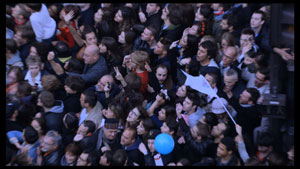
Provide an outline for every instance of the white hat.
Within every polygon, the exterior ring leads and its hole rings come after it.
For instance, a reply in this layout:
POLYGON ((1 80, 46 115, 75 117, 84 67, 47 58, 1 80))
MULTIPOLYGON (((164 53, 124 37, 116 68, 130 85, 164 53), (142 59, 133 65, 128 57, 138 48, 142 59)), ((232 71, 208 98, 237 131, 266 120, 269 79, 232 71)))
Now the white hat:
POLYGON ((223 98, 220 98, 220 101, 217 99, 215 99, 212 103, 211 111, 215 114, 221 114, 225 112, 226 112, 226 111, 220 102, 221 101, 226 108, 227 108, 228 104, 227 100, 223 98))

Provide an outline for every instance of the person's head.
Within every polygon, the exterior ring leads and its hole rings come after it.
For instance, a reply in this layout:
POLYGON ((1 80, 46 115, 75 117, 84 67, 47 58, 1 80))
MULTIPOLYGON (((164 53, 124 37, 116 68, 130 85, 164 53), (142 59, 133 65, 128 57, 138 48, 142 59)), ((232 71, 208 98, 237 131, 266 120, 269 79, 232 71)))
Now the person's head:
POLYGON ((11 66, 8 71, 7 76, 7 84, 13 84, 19 82, 21 82, 23 79, 22 73, 22 69, 20 67, 16 66, 11 66))
POLYGON ((83 42, 84 42, 86 46, 93 45, 91 44, 97 45, 97 36, 96 31, 94 27, 90 25, 84 25, 83 29, 81 33, 81 38, 82 36, 83 42))
POLYGON ((142 107, 144 106, 139 105, 130 110, 126 119, 127 122, 131 123, 135 123, 140 121, 141 119, 146 117, 146 112, 145 108, 142 107))
POLYGON ((65 114, 63 118, 63 123, 66 128, 73 130, 78 128, 78 123, 79 119, 78 118, 75 114, 76 113, 69 112, 65 114))
POLYGON ((163 84, 167 79, 168 75, 168 67, 162 64, 160 64, 156 67, 155 72, 156 77, 158 80, 159 84, 163 84))
POLYGON ((226 99, 222 98, 220 98, 220 101, 217 99, 215 99, 212 103, 211 112, 215 114, 220 119, 222 119, 223 115, 226 114, 226 111, 224 107, 223 108, 223 104, 228 110, 227 106, 228 108, 228 103, 226 99), (222 104, 220 103, 221 100, 222 104))
MULTIPOLYGON (((46 43, 42 42, 39 42, 35 41, 30 44, 30 51, 29 55, 37 56, 41 57, 41 61, 44 62, 47 60, 48 52, 49 52, 49 48, 46 43)), ((55 45, 55 49, 59 49, 57 50, 58 55, 63 54, 65 54, 62 52, 60 51, 64 51, 68 50, 68 45, 66 50, 65 46, 65 42, 59 41, 57 45, 55 45)), ((64 52, 66 53, 68 52, 64 52)))
POLYGON ((39 135, 43 135, 45 134, 47 129, 46 128, 46 120, 43 116, 38 118, 34 117, 31 123, 31 126, 37 131, 39 135))
POLYGON ((139 135, 143 135, 147 134, 149 130, 155 127, 155 125, 151 118, 147 117, 143 119, 142 119, 137 127, 137 134, 139 135))
POLYGON ((97 156, 97 152, 95 151, 87 150, 89 149, 84 149, 82 153, 80 155, 77 160, 77 164, 75 165, 80 166, 94 166, 96 164, 97 156))
POLYGON ((43 90, 39 95, 38 97, 37 104, 39 106, 50 109, 52 107, 55 105, 55 97, 53 93, 49 91, 45 90, 43 90))
POLYGON ((219 122, 217 125, 213 126, 212 130, 211 131, 211 136, 213 136, 215 138, 222 138, 224 137, 223 133, 227 130, 228 125, 227 125, 223 122, 219 122))
POLYGON ((18 47, 15 41, 16 40, 10 39, 6 39, 6 55, 11 54, 15 54, 17 51, 18 47))
POLYGON ((83 68, 82 64, 81 63, 78 59, 74 58, 71 58, 71 59, 66 62, 65 61, 64 68, 65 70, 69 72, 77 73, 81 73, 83 68))
MULTIPOLYGON (((101 40, 101 43, 99 45, 100 53, 103 54, 113 55, 114 54, 115 56, 118 51, 119 53, 119 46, 116 40, 112 37, 108 36, 104 36, 101 40)), ((111 59, 110 57, 109 59, 111 59)))
POLYGON ((210 135, 210 134, 209 130, 208 125, 204 124, 201 122, 197 122, 196 126, 195 124, 191 129, 190 127, 191 134, 195 141, 200 142, 207 139, 210 135))
POLYGON ((123 149, 118 149, 114 152, 112 161, 111 166, 125 166, 127 162, 128 157, 127 152, 123 149))
POLYGON ((32 29, 27 28, 23 27, 19 27, 16 31, 13 38, 15 41, 18 47, 19 47, 29 42, 31 42, 35 40, 35 35, 32 29))
POLYGON ((161 8, 161 6, 157 3, 147 3, 146 7, 146 11, 149 16, 158 12, 161 8))
POLYGON ((240 40, 240 47, 244 47, 250 44, 253 45, 255 41, 255 34, 254 32, 251 28, 247 27, 248 28, 244 28, 241 33, 240 40))
POLYGON ((159 110, 158 115, 158 119, 162 121, 165 121, 167 117, 172 115, 176 115, 176 111, 174 107, 169 105, 166 105, 164 106, 159 110))
POLYGON ((100 166, 110 166, 113 158, 113 152, 110 150, 107 151, 106 150, 100 158, 99 163, 100 166))
POLYGON ((97 84, 98 90, 103 92, 104 90, 104 88, 107 84, 108 82, 111 86, 112 85, 115 83, 113 76, 109 74, 105 74, 107 75, 103 75, 99 80, 97 84))
POLYGON ((137 138, 137 134, 136 129, 132 127, 129 127, 125 129, 122 134, 121 139, 121 140, 120 144, 126 147, 128 147, 133 144, 136 140, 137 138))
POLYGON ((218 80, 218 74, 215 72, 209 72, 207 73, 206 73, 204 77, 205 77, 205 78, 212 88, 215 88, 217 84, 218 80))
POLYGON ((163 8, 161 18, 165 23, 168 20, 171 24, 176 25, 180 24, 182 21, 182 11, 179 5, 173 4, 171 4, 171 3, 167 5, 163 8))
POLYGON ((100 52, 98 46, 93 44, 94 45, 87 46, 83 54, 83 57, 84 63, 90 65, 88 64, 93 64, 97 62, 99 58, 99 54, 100 52))
POLYGON ((11 16, 20 23, 24 23, 29 20, 29 18, 31 14, 31 13, 26 10, 25 5, 26 4, 20 3, 16 4, 11 10, 12 10, 11 12, 11 16))
POLYGON ((224 139, 223 137, 218 145, 217 152, 217 156, 220 158, 225 158, 231 156, 235 152, 235 148, 236 146, 234 141, 233 138, 229 137, 224 137, 224 139))
POLYGON ((176 92, 176 95, 177 97, 181 97, 185 98, 187 94, 187 92, 191 91, 192 89, 190 86, 182 85, 180 86, 179 86, 176 92))
POLYGON ((75 162, 81 153, 82 152, 81 147, 77 144, 73 142, 69 144, 68 144, 65 149, 65 157, 68 164, 71 164, 75 162))
POLYGON ((149 64, 149 54, 147 52, 139 50, 138 50, 134 51, 134 52, 130 54, 131 59, 131 63, 133 67, 134 68, 138 68, 142 70, 145 70, 145 65, 147 61, 149 64))
POLYGON ((31 126, 28 126, 24 128, 23 131, 23 139, 27 142, 25 143, 32 144, 33 144, 38 140, 39 136, 37 131, 31 126))
POLYGON ((230 46, 228 47, 224 50, 224 52, 222 57, 223 65, 224 67, 231 66, 229 65, 237 59, 237 50, 234 46, 230 46))
POLYGON ((176 133, 178 129, 178 123, 176 122, 176 118, 173 116, 168 116, 163 124, 160 129, 162 133, 166 133, 172 135, 176 133))
POLYGON ((19 152, 21 153, 17 153, 13 159, 11 163, 12 165, 10 166, 33 166, 33 159, 27 154, 29 153, 23 152, 19 152))
POLYGON ((103 109, 102 112, 104 117, 105 116, 107 118, 116 118, 120 120, 123 120, 123 108, 121 104, 117 102, 110 102, 108 105, 107 109, 103 109))
POLYGON ((153 53, 159 55, 165 56, 167 53, 172 42, 167 38, 163 37, 161 37, 160 40, 159 40, 154 48, 154 49, 153 53))
POLYGON ((196 111, 198 106, 200 105, 200 98, 198 94, 196 93, 188 93, 183 103, 183 111, 188 112, 186 113, 191 113, 196 111))
POLYGON ((260 10, 255 10, 257 11, 254 11, 251 17, 250 21, 250 25, 252 29, 260 29, 264 23, 265 21, 265 14, 264 12, 260 10))
POLYGON ((197 21, 212 20, 213 18, 213 10, 210 5, 204 4, 205 5, 200 5, 202 6, 198 8, 195 15, 195 21, 197 21))
POLYGON ((211 7, 214 11, 228 11, 226 10, 230 9, 230 4, 228 3, 213 3, 212 2, 211 7))
POLYGON ((230 88, 231 89, 238 81, 239 80, 237 71, 231 68, 229 69, 226 71, 225 71, 223 80, 225 85, 226 86, 230 88))
POLYGON ((151 41, 155 40, 155 39, 157 32, 157 28, 156 28, 152 25, 147 25, 149 26, 145 27, 143 33, 141 35, 141 40, 146 41, 151 41))
POLYGON ((224 32, 226 33, 223 33, 220 40, 220 45, 223 53, 224 51, 227 47, 232 46, 234 47, 235 45, 235 39, 233 34, 229 32, 224 32))
POLYGON ((131 45, 133 44, 136 37, 137 36, 135 32, 131 30, 124 30, 126 31, 122 31, 120 35, 118 37, 118 42, 124 45, 131 45))
POLYGON ((217 55, 217 47, 216 43, 214 43, 211 41, 205 41, 199 44, 201 45, 199 46, 196 59, 200 62, 204 61, 209 60, 216 57, 217 55))
POLYGON ((109 118, 105 120, 105 125, 103 127, 103 133, 105 138, 111 141, 115 139, 117 135, 118 131, 119 120, 115 118, 109 118))
POLYGON ((258 53, 255 58, 254 61, 254 63, 257 69, 264 67, 268 67, 269 65, 269 61, 267 55, 266 55, 259 53, 258 53))
POLYGON ((197 21, 197 23, 196 21, 188 31, 188 34, 193 35, 200 39, 204 36, 212 33, 210 32, 211 30, 207 22, 205 21, 197 21))
POLYGON ((81 92, 80 100, 81 106, 84 108, 91 108, 95 107, 95 106, 97 102, 97 97, 95 93, 95 92, 89 90, 85 90, 82 94, 81 92))
POLYGON ((17 95, 20 97, 25 97, 31 95, 32 89, 31 84, 30 86, 29 82, 25 81, 23 81, 19 82, 19 83, 17 91, 17 95))
POLYGON ((61 87, 61 83, 59 79, 54 75, 52 74, 47 74, 49 75, 44 75, 42 78, 41 82, 43 89, 49 91, 54 92, 60 88, 61 87))
POLYGON ((59 17, 62 21, 63 20, 63 16, 64 16, 70 12, 71 11, 73 11, 74 15, 73 13, 73 16, 70 21, 74 21, 76 19, 80 16, 80 8, 78 6, 72 5, 67 5, 63 7, 60 12, 59 17))
POLYGON ((44 152, 48 152, 53 150, 57 148, 58 148, 61 143, 62 136, 61 138, 61 136, 57 131, 51 130, 47 132, 43 139, 43 142, 42 140, 40 147, 41 145, 41 151, 44 152))
POLYGON ((70 94, 73 93, 79 93, 83 90, 84 86, 84 82, 82 78, 79 76, 68 76, 65 80, 64 84, 64 88, 66 92, 70 94))
POLYGON ((153 130, 150 130, 147 136, 146 143, 148 148, 151 153, 154 153, 156 150, 154 146, 154 141, 156 137, 156 136, 160 134, 160 131, 156 129, 151 129, 153 130))
POLYGON ((260 96, 260 95, 259 91, 255 88, 248 88, 246 89, 240 94, 239 101, 240 104, 256 104, 258 99, 260 96))
POLYGON ((26 3, 25 5, 25 9, 29 12, 36 12, 40 11, 42 7, 42 3, 26 3))
POLYGON ((220 25, 222 30, 224 31, 228 31, 232 32, 236 26, 237 24, 236 17, 234 15, 230 14, 224 14, 221 21, 220 25))
POLYGON ((32 75, 36 76, 40 71, 42 68, 42 62, 40 56, 35 56, 29 55, 26 59, 25 61, 28 68, 28 70, 31 74, 32 75))
POLYGON ((267 153, 273 150, 274 142, 274 135, 273 137, 270 133, 266 132, 263 132, 259 134, 257 141, 257 150, 263 153, 267 153))
POLYGON ((94 122, 90 120, 85 120, 79 127, 77 131, 77 134, 81 134, 83 136, 91 135, 96 129, 96 126, 94 122))
POLYGON ((125 76, 125 80, 127 84, 126 88, 129 89, 131 89, 137 92, 138 92, 142 84, 141 77, 134 73, 131 72, 129 73, 125 76))
POLYGON ((258 69, 255 75, 255 78, 254 85, 259 88, 269 83, 270 79, 270 73, 269 68, 262 68, 258 69))
POLYGON ((100 7, 94 15, 94 19, 95 23, 100 23, 102 21, 103 15, 103 9, 101 8, 100 7))
POLYGON ((211 112, 206 112, 199 121, 202 123, 207 125, 209 129, 210 135, 211 133, 212 128, 218 124, 218 119, 217 115, 211 112))
POLYGON ((119 23, 123 22, 127 22, 131 20, 132 19, 136 19, 132 17, 135 17, 134 11, 133 9, 129 7, 124 6, 120 8, 115 15, 114 20, 115 22, 119 23))

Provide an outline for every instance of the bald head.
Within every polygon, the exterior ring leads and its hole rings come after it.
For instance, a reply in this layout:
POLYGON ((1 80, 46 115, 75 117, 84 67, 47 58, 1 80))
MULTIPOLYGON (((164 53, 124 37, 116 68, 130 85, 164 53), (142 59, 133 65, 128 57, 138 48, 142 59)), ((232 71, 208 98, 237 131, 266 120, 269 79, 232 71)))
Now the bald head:
POLYGON ((87 46, 84 52, 83 58, 86 65, 87 64, 93 64, 97 62, 99 58, 99 50, 98 46, 93 44, 94 45, 91 45, 87 46))

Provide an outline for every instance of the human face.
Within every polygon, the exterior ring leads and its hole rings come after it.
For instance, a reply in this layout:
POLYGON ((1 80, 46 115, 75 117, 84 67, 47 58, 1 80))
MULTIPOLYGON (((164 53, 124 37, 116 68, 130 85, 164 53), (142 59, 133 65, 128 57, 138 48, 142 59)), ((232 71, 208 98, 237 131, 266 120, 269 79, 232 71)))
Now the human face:
POLYGON ((218 123, 215 127, 214 125, 211 131, 211 135, 216 138, 218 138, 226 128, 226 125, 222 122, 223 123, 218 123))
POLYGON ((158 119, 162 121, 164 121, 166 118, 166 110, 163 108, 162 107, 158 113, 158 119))
POLYGON ((224 52, 222 58, 224 68, 225 67, 229 66, 235 59, 235 53, 232 49, 231 47, 227 48, 226 48, 224 52))
POLYGON ((229 155, 229 151, 228 153, 226 146, 224 144, 220 143, 218 145, 217 152, 217 156, 221 158, 225 157, 229 155))
POLYGON ((147 141, 147 145, 149 149, 150 152, 153 153, 156 151, 154 145, 154 139, 148 139, 147 141))
POLYGON ((195 104, 193 107, 193 102, 187 97, 186 97, 183 103, 183 111, 188 112, 192 112, 195 107, 195 104))
POLYGON ((33 64, 28 66, 28 70, 29 70, 32 76, 36 76, 40 71, 41 68, 40 65, 36 64, 33 64))
POLYGON ((88 154, 86 153, 81 153, 81 154, 77 160, 77 166, 87 166, 87 162, 88 154))
POLYGON ((220 3, 213 3, 212 2, 211 7, 214 11, 218 11, 220 6, 220 3))
POLYGON ((16 72, 12 71, 7 75, 7 80, 9 84, 12 84, 17 82, 17 78, 15 73, 16 72))
POLYGON ((102 9, 100 7, 98 10, 94 15, 94 20, 96 23, 100 23, 102 19, 103 13, 102 9))
POLYGON ((167 6, 163 8, 161 18, 163 20, 167 20, 168 18, 169 11, 167 7, 167 6))
POLYGON ((81 94, 80 99, 80 103, 82 108, 85 108, 86 106, 85 99, 85 95, 83 94, 81 94))
POLYGON ((125 146, 129 146, 133 144, 135 140, 135 138, 133 138, 133 132, 131 130, 127 130, 125 129, 121 137, 121 145, 125 146))
POLYGON ((43 152, 47 152, 55 148, 55 143, 53 139, 51 137, 45 136, 42 142, 41 143, 41 151, 43 152))
POLYGON ((222 38, 221 43, 222 52, 224 52, 228 46, 228 42, 224 39, 223 40, 222 38))
POLYGON ((167 73, 168 73, 167 69, 159 67, 156 71, 156 76, 160 84, 162 84, 166 81, 167 77, 167 73))
POLYGON ((104 75, 98 82, 97 85, 99 91, 104 91, 104 86, 107 84, 108 80, 104 75))
POLYGON ((91 44, 97 45, 97 40, 96 36, 94 32, 91 32, 85 35, 86 37, 86 46, 93 45, 91 44))
POLYGON ((127 43, 125 41, 125 33, 123 30, 120 35, 118 37, 118 42, 122 44, 123 44, 127 43))
POLYGON ((265 79, 265 75, 257 71, 255 76, 255 80, 254 83, 257 88, 259 88, 265 85, 267 81, 265 79))
POLYGON ((196 56, 197 61, 201 62, 207 59, 208 58, 207 53, 207 49, 206 49, 201 46, 199 46, 199 48, 197 52, 197 58, 196 56))
POLYGON ((36 120, 32 120, 31 125, 37 132, 38 130, 38 133, 41 133, 42 131, 42 129, 40 125, 36 120))
POLYGON ((70 164, 74 162, 76 159, 77 161, 77 156, 73 154, 72 153, 67 151, 65 154, 65 157, 68 164, 70 164))
POLYGON ((226 19, 222 19, 220 25, 221 29, 225 31, 229 30, 228 20, 226 19))
POLYGON ((235 84, 237 81, 234 77, 235 76, 230 76, 224 75, 224 82, 225 86, 231 89, 232 89, 232 88, 235 84))
POLYGON ((187 86, 184 85, 180 86, 177 90, 176 95, 179 97, 185 97, 186 95, 186 87, 187 86))
POLYGON ((137 127, 137 133, 138 135, 142 135, 145 134, 146 130, 143 125, 143 121, 140 121, 139 125, 137 127))
POLYGON ((151 15, 157 12, 158 8, 159 9, 156 3, 147 3, 146 9, 146 13, 147 11, 148 15, 151 15))
POLYGON ((164 122, 160 129, 161 129, 161 132, 164 133, 170 134, 170 129, 167 125, 166 122, 164 122))
POLYGON ((200 13, 200 8, 198 8, 198 9, 195 16, 195 21, 204 21, 205 20, 204 16, 200 13))
POLYGON ((118 129, 106 129, 105 127, 104 132, 105 139, 106 138, 109 140, 114 140, 116 138, 118 131, 118 129))
POLYGON ((117 10, 119 11, 115 14, 114 21, 119 23, 123 21, 123 19, 121 10, 117 10))
POLYGON ((153 50, 154 54, 161 55, 164 49, 163 46, 164 45, 160 42, 158 42, 154 48, 154 52, 153 50))
POLYGON ((21 33, 22 32, 18 31, 14 34, 13 40, 14 39, 18 47, 26 43, 27 41, 27 40, 23 38, 21 33))
POLYGON ((109 166, 109 164, 107 162, 107 158, 105 152, 100 158, 99 164, 103 166, 109 166))
POLYGON ((260 28, 264 23, 264 21, 262 19, 262 15, 258 13, 253 13, 253 15, 251 17, 250 24, 251 28, 260 28))
POLYGON ((36 47, 32 46, 30 48, 30 54, 28 55, 37 56, 38 56, 38 53, 36 47))
POLYGON ((146 27, 141 35, 141 40, 146 41, 147 41, 151 40, 153 36, 152 35, 151 31, 147 28, 146 27))
POLYGON ((96 59, 95 58, 95 54, 92 53, 94 52, 92 52, 88 49, 86 48, 83 54, 83 59, 85 64, 91 64, 95 63, 96 59))
POLYGON ((213 77, 208 74, 207 75, 206 73, 205 78, 213 89, 216 85, 217 84, 212 81, 214 81, 213 77))
POLYGON ((249 104, 250 98, 251 98, 251 94, 245 90, 240 94, 239 103, 242 104, 249 104))
POLYGON ((107 109, 102 109, 106 111, 103 111, 103 115, 107 118, 116 118, 115 114, 114 113, 110 108, 109 106, 107 109))
POLYGON ((135 108, 130 111, 128 115, 126 120, 129 122, 134 122, 138 121, 139 118, 141 114, 140 113, 138 109, 137 108, 136 106, 135 108))
POLYGON ((106 45, 105 45, 101 43, 99 45, 100 54, 101 52, 103 54, 107 52, 107 48, 106 45))
MULTIPOLYGON (((186 35, 182 37, 179 42, 179 45, 183 47, 187 47, 187 35, 186 35)), ((190 31, 192 28, 189 29, 189 30, 190 31)))
POLYGON ((20 14, 22 10, 19 6, 20 5, 14 5, 16 6, 12 8, 12 15, 14 18, 21 19, 24 17, 20 14))
POLYGON ((243 34, 242 34, 240 38, 240 44, 241 48, 246 46, 249 45, 253 45, 254 41, 254 39, 253 35, 243 34))
POLYGON ((84 126, 83 122, 79 127, 77 131, 77 134, 80 134, 84 136, 87 134, 88 128, 89 127, 84 126))

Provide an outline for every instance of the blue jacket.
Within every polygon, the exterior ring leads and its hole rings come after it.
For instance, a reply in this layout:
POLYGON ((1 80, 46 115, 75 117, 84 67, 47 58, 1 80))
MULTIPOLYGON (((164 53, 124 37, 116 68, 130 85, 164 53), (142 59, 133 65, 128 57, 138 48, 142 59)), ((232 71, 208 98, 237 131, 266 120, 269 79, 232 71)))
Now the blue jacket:
POLYGON ((144 158, 144 154, 141 153, 138 149, 138 147, 141 142, 140 138, 138 136, 136 140, 131 146, 127 147, 123 146, 121 147, 127 152, 128 158, 128 163, 127 161, 128 166, 134 166, 134 162, 138 164, 140 165, 138 166, 144 166, 145 163, 144 158))

